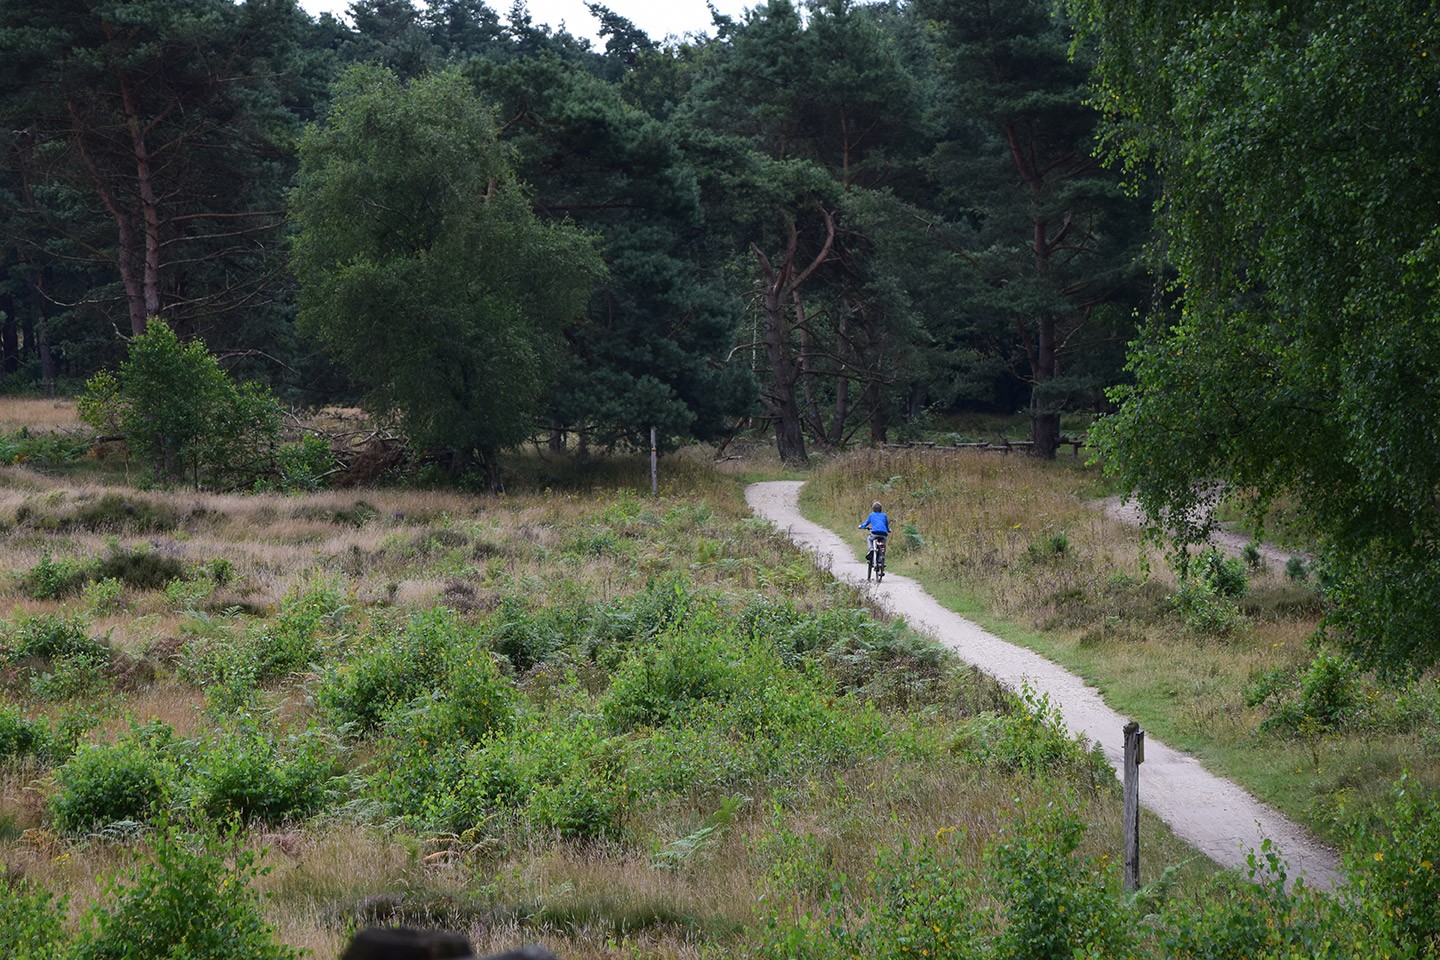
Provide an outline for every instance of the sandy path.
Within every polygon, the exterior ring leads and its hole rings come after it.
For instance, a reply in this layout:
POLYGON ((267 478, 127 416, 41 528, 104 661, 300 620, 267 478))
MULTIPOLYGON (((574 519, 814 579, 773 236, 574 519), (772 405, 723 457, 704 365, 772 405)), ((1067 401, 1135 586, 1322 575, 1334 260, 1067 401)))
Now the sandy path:
MULTIPOLYGON (((1313 558, 1305 552, 1284 550, 1268 543, 1255 543, 1245 536, 1219 527, 1211 532, 1210 543, 1232 555, 1242 556, 1247 546, 1253 544, 1265 563, 1276 570, 1283 571, 1291 557, 1298 557, 1308 564, 1313 558)), ((1116 496, 1098 501, 1107 516, 1122 523, 1138 527, 1144 524, 1143 512, 1135 501, 1116 496)))
MULTIPOLYGON (((1290 877, 1304 876, 1307 885, 1328 890, 1339 884, 1336 856, 1294 823, 1229 782, 1208 772, 1194 759, 1168 747, 1147 735, 1140 791, 1142 804, 1170 825, 1177 835, 1224 867, 1244 870, 1246 854, 1268 838, 1289 866, 1290 877)), ((888 611, 957 652, 964 659, 1017 692, 1025 682, 1038 694, 1047 694, 1071 730, 1099 744, 1118 771, 1123 761, 1123 727, 1127 719, 1106 705, 1098 692, 1064 669, 1029 650, 1008 643, 939 605, 912 579, 889 573, 883 587, 872 587, 874 599, 888 611)), ((797 504, 801 482, 781 481, 749 485, 745 496, 754 512, 788 533, 796 543, 814 552, 837 579, 861 585, 866 582, 866 565, 855 557, 855 548, 834 533, 802 518, 797 504)))

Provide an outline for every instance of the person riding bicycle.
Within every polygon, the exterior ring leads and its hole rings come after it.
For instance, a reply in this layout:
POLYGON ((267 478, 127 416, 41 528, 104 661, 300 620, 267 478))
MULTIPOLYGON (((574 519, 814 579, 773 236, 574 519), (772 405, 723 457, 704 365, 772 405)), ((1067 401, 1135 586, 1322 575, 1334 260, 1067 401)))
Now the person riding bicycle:
POLYGON ((867 551, 873 553, 876 540, 886 540, 890 532, 890 525, 888 516, 884 513, 880 502, 876 501, 872 505, 872 511, 856 529, 867 529, 871 532, 867 538, 867 551))

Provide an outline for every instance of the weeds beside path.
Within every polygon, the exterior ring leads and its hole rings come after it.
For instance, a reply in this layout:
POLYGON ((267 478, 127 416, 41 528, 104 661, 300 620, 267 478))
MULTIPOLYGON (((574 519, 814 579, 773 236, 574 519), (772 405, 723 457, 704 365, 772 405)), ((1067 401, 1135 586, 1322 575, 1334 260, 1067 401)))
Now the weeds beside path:
MULTIPOLYGON (((1223 866, 1244 869, 1247 855, 1268 839, 1290 865, 1292 877, 1303 876, 1309 885, 1329 889, 1339 882, 1335 854, 1297 825, 1230 782, 1207 772, 1197 761, 1150 738, 1142 773, 1141 802, 1168 823, 1181 837, 1223 866)), ((876 603, 957 652, 963 658, 1018 692, 1027 687, 1057 706, 1069 727, 1097 742, 1113 765, 1121 763, 1123 717, 1105 704, 1099 693, 1078 677, 1033 652, 1004 641, 939 605, 912 579, 892 574, 887 583, 873 591, 876 603)), ((801 517, 799 506, 800 481, 756 483, 747 487, 747 500, 755 512, 788 533, 800 545, 816 553, 837 579, 858 585, 865 582, 865 565, 855 558, 853 548, 834 533, 801 517)))

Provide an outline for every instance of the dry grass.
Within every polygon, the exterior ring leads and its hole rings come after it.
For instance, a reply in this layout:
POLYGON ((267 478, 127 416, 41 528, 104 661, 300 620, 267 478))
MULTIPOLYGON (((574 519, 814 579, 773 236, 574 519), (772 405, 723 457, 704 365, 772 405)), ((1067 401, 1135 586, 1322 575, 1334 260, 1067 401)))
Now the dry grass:
POLYGON ((87 429, 77 418, 74 400, 65 399, 10 396, 0 396, 0 432, 14 432, 23 428, 38 432, 62 430, 67 431, 79 431, 87 429))
MULTIPOLYGON (((732 462, 717 472, 702 451, 685 451, 665 461, 660 499, 651 498, 634 461, 606 467, 617 486, 552 484, 501 497, 403 490, 334 491, 308 496, 237 495, 144 491, 98 482, 71 483, 18 470, 0 471, 0 535, 9 575, 0 578, 0 603, 14 615, 85 611, 83 599, 33 600, 16 581, 45 554, 83 560, 119 547, 161 550, 196 568, 223 558, 234 568, 234 582, 205 595, 126 589, 123 609, 94 619, 91 630, 154 670, 149 678, 91 701, 27 706, 29 712, 93 711, 93 740, 114 739, 135 723, 157 718, 189 737, 216 723, 201 691, 175 673, 176 662, 200 622, 237 633, 274 615, 290 592, 318 577, 337 585, 350 601, 348 629, 354 636, 396 609, 444 602, 480 619, 507 597, 536 605, 601 600, 638 591, 653 576, 685 575, 700 589, 757 591, 815 609, 858 602, 859 592, 838 590, 783 535, 747 517, 737 478, 754 473, 754 463, 732 462), (164 521, 144 530, 81 519, 107 498, 124 498, 164 521)), ((323 957, 337 956, 351 926, 376 919, 439 923, 466 931, 480 953, 538 941, 570 960, 622 956, 711 957, 739 952, 777 902, 797 913, 817 911, 840 874, 866 884, 878 853, 947 836, 979 870, 981 850, 1021 813, 1057 799, 1034 779, 969 766, 942 752, 934 763, 893 755, 792 782, 746 785, 747 802, 727 833, 673 869, 656 866, 654 851, 699 829, 716 807, 714 797, 687 797, 637 813, 622 841, 579 843, 506 835, 482 843, 424 836, 353 813, 250 833, 248 843, 265 849, 267 914, 285 941, 323 957)), ((58 838, 48 831, 44 800, 54 787, 43 770, 28 768, 0 773, 0 854, 7 868, 72 894, 72 916, 101 896, 98 877, 122 864, 129 845, 58 838)), ((304 676, 266 690, 254 709, 275 729, 300 730, 312 717, 304 676)), ((1071 802, 1092 825, 1085 853, 1118 848, 1119 798, 1109 789, 1077 792, 1071 802)), ((1147 828, 1148 872, 1188 856, 1163 830, 1147 828)), ((971 519, 972 540, 983 555, 1013 556, 1023 545, 1018 534, 984 537, 971 519)), ((965 709, 986 709, 996 695, 988 686, 962 695, 965 709)), ((1006 585, 1020 605, 1035 591, 1018 577, 1006 585)), ((542 698, 545 678, 536 672, 521 687, 542 698)), ((923 731, 960 708, 915 721, 923 731)), ((537 457, 534 475, 562 468, 537 457)), ((999 496, 988 510, 1009 511, 999 496)))
MULTIPOLYGON (((844 535, 877 498, 892 517, 891 559, 897 570, 917 577, 953 608, 1075 670, 1100 687, 1113 706, 1136 717, 1151 733, 1192 752, 1330 838, 1337 839, 1339 804, 1348 801, 1353 808, 1384 799, 1390 782, 1407 768, 1417 781, 1440 790, 1440 760, 1433 749, 1440 723, 1433 707, 1398 719, 1381 711, 1380 701, 1397 693, 1367 686, 1369 721, 1347 731, 1300 739, 1263 731, 1264 709, 1246 705, 1246 693, 1258 677, 1273 671, 1302 670, 1311 662, 1320 606, 1311 588, 1289 583, 1278 569, 1254 573, 1235 629, 1218 633, 1190 626, 1170 603, 1177 581, 1161 551, 1143 541, 1138 531, 1106 517, 1096 503, 1097 474, 1066 457, 1048 465, 1024 456, 917 451, 871 452, 843 456, 821 470, 805 490, 806 509, 844 535), (1369 726, 1379 723, 1391 729, 1385 738, 1373 738, 1369 726), (903 533, 910 524, 924 545, 903 533)), ((1422 702, 1434 703, 1433 683, 1417 688, 1422 702)))

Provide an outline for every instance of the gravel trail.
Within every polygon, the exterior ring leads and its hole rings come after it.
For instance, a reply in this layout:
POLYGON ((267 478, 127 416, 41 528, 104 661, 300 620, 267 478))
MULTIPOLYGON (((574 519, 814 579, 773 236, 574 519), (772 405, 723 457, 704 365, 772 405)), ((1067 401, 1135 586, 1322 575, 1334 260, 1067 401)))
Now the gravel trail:
MULTIPOLYGON (((1267 837, 1289 865, 1290 879, 1303 876, 1308 886, 1330 890, 1341 882, 1335 853, 1277 811, 1256 800, 1238 786, 1205 770, 1198 761, 1147 735, 1140 781, 1140 802, 1169 825, 1177 835, 1222 866, 1244 871, 1247 852, 1258 849, 1267 837)), ((1038 694, 1047 694, 1071 730, 1099 744, 1118 773, 1123 762, 1123 727, 1128 719, 1106 705, 1098 691, 1076 676, 1030 650, 1006 642, 936 603, 915 580, 890 573, 882 586, 868 588, 879 605, 955 651, 966 661, 1018 692, 1026 682, 1038 694)), ((797 506, 802 481, 779 481, 751 484, 745 493, 753 511, 787 533, 797 544, 817 554, 820 563, 839 580, 865 585, 866 563, 855 558, 855 548, 833 532, 803 519, 797 506)))

